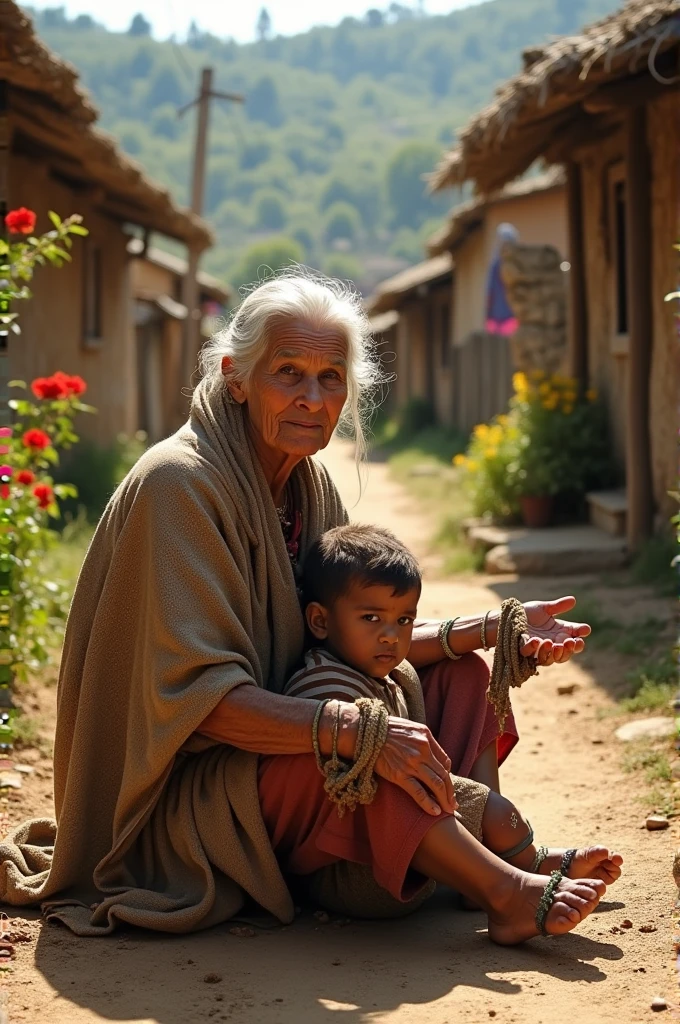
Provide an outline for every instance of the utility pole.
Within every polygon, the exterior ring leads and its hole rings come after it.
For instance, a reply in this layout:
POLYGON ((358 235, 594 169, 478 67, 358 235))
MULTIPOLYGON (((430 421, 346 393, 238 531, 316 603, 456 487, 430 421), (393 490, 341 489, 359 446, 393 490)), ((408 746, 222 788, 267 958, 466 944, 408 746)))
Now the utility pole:
MULTIPOLYGON (((198 216, 202 216, 205 187, 205 175, 210 101, 215 98, 240 103, 244 103, 244 97, 238 94, 213 91, 213 68, 207 67, 202 69, 200 92, 198 98, 178 110, 178 118, 195 106, 199 106, 194 151, 190 210, 198 216)), ((200 309, 198 303, 197 271, 202 249, 195 243, 188 246, 188 268, 183 280, 182 301, 188 312, 184 325, 182 350, 180 362, 180 384, 179 407, 182 420, 186 414, 180 387, 189 385, 199 346, 200 309)))

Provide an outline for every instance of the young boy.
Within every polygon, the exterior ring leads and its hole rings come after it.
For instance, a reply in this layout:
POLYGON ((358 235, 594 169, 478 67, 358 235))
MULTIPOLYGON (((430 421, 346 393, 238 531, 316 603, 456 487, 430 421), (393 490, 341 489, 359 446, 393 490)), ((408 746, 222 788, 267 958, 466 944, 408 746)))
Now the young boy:
MULTIPOLYGON (((284 689, 286 695, 319 700, 328 698, 352 702, 361 697, 379 698, 393 716, 425 722, 424 702, 418 676, 407 660, 421 589, 421 573, 416 559, 390 531, 376 526, 350 524, 327 531, 310 549, 304 561, 302 576, 302 598, 307 627, 314 641, 306 653, 304 667, 293 675, 284 689)), ((458 808, 456 815, 467 829, 495 853, 518 868, 547 874, 559 868, 571 877, 597 877, 609 884, 619 876, 621 858, 600 846, 583 850, 555 851, 533 846, 533 829, 509 800, 482 784, 466 778, 452 777, 458 808)))

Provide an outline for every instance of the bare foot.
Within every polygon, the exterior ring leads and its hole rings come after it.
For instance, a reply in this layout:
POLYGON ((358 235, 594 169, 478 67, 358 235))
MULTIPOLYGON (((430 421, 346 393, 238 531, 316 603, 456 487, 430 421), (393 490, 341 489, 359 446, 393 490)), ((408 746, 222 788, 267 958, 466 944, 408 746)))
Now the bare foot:
MULTIPOLYGON (((585 878, 598 879, 609 885, 617 881, 621 874, 621 866, 623 862, 621 855, 602 846, 593 846, 579 849, 572 860, 567 876, 572 879, 585 878)), ((560 870, 561 859, 565 851, 552 849, 539 868, 539 873, 544 875, 549 874, 554 870, 560 870)))
MULTIPOLYGON (((502 945, 517 944, 540 934, 534 917, 546 884, 545 876, 522 873, 503 905, 489 911, 488 933, 491 940, 502 945)), ((545 922, 546 931, 552 935, 566 934, 592 913, 606 889, 603 880, 591 878, 574 880, 563 878, 560 882, 545 922)))

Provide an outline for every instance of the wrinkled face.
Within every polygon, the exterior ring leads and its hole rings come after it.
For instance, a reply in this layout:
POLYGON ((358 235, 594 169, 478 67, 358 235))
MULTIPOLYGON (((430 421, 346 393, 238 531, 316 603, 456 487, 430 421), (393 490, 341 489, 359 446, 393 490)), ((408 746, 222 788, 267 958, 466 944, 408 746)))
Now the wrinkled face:
POLYGON ((336 598, 329 609, 318 604, 308 605, 307 618, 311 632, 319 639, 324 640, 329 649, 343 661, 368 676, 381 679, 408 656, 420 592, 418 587, 396 596, 391 586, 377 585, 363 586, 360 582, 351 585, 346 593, 336 598))
POLYGON ((338 330, 316 328, 301 320, 285 320, 274 326, 265 355, 258 363, 247 385, 242 388, 231 388, 235 398, 246 401, 251 426, 269 448, 294 456, 302 457, 314 454, 327 445, 337 424, 347 397, 347 341, 338 330))

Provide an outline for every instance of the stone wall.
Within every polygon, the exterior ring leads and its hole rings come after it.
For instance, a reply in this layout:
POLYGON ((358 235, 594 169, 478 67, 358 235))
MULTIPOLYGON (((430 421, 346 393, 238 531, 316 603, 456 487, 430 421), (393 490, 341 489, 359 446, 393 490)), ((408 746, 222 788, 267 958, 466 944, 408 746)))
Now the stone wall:
POLYGON ((521 324, 511 339, 512 356, 516 369, 526 372, 539 369, 549 374, 565 372, 567 360, 566 301, 565 274, 560 268, 562 257, 553 246, 506 243, 501 252, 502 272, 509 304, 521 324))

